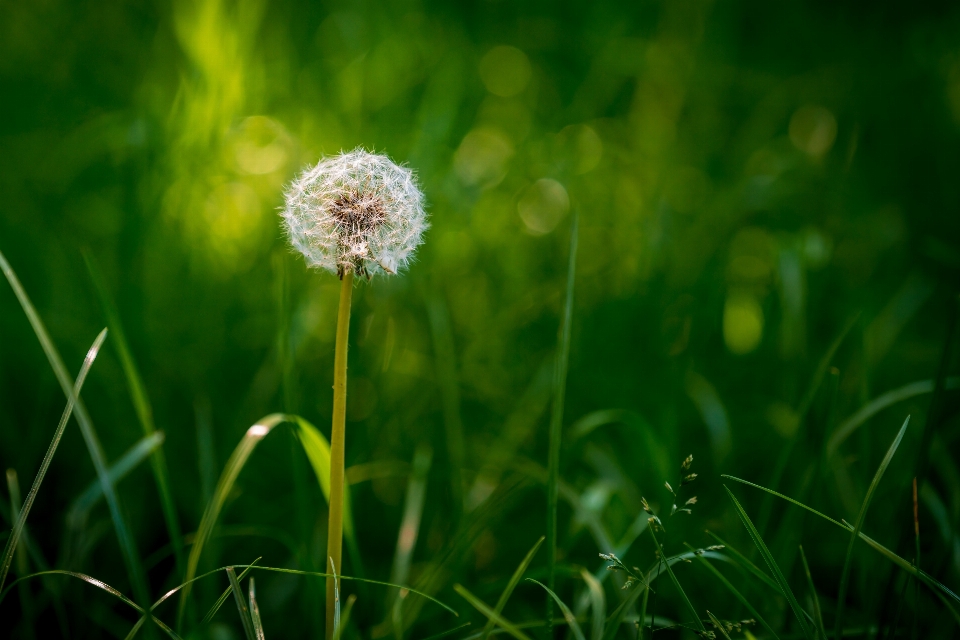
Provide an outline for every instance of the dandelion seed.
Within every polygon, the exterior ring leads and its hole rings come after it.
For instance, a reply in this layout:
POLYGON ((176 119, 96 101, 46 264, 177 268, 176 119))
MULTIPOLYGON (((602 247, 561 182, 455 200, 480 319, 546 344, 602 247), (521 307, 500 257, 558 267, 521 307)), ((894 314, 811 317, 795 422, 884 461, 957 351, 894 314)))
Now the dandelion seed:
POLYGON ((397 165, 385 156, 373 154, 359 148, 351 152, 324 158, 314 167, 303 172, 287 189, 285 206, 281 214, 291 244, 304 256, 308 266, 337 273, 341 278, 347 270, 369 278, 377 274, 395 274, 407 266, 428 227, 422 193, 411 170, 397 165))

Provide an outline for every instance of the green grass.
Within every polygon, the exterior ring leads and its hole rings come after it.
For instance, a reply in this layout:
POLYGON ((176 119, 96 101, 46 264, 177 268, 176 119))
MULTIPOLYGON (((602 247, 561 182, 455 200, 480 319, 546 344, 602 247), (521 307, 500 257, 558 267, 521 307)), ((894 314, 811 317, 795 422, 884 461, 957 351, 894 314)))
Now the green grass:
POLYGON ((960 74, 958 5, 902 4, 894 15, 880 5, 595 0, 581 3, 233 2, 77 3, 0 3, 0 193, 0 347, 0 543, 0 637, 222 640, 319 637, 335 617, 333 640, 768 640, 951 637, 960 627, 960 367, 956 346, 960 240, 960 74), (348 394, 333 398, 338 282, 309 273, 283 236, 276 212, 291 177, 322 155, 359 146, 382 151, 415 172, 423 187, 431 228, 406 273, 356 284, 352 291, 348 394), (332 405, 346 420, 343 563, 328 563, 332 405), (696 504, 676 481, 677 463, 692 454, 697 461, 696 504), (93 364, 83 356, 104 325, 110 330, 93 364), (336 586, 336 616, 325 613, 327 582, 336 586))

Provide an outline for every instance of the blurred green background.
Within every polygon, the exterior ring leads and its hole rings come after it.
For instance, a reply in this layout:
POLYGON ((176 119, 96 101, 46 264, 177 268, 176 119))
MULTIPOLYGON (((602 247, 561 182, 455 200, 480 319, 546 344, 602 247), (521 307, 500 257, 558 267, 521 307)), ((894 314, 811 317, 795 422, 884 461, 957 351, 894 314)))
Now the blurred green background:
MULTIPOLYGON (((460 620, 427 605, 406 635, 425 637, 478 617, 450 588, 459 581, 490 603, 545 527, 544 469, 554 359, 565 285, 572 215, 579 213, 580 232, 562 464, 560 560, 596 570, 604 553, 645 523, 639 496, 669 507, 663 480, 675 481, 682 458, 694 454, 699 502, 692 516, 669 527, 671 553, 711 543, 706 527, 746 550, 751 546, 722 489, 721 472, 778 487, 837 518, 855 519, 867 483, 907 413, 914 421, 867 517, 866 533, 911 555, 912 509, 907 492, 930 402, 929 383, 864 423, 827 457, 827 437, 873 398, 936 375, 960 276, 960 12, 953 3, 866 3, 663 0, 575 2, 269 2, 217 0, 89 3, 41 0, 0 5, 0 247, 24 283, 73 374, 106 317, 82 255, 99 264, 151 401, 184 534, 194 531, 220 471, 247 427, 271 411, 297 412, 329 434, 337 279, 307 270, 287 246, 278 223, 284 183, 321 156, 361 146, 388 154, 419 173, 433 224, 410 272, 356 287, 351 332, 347 451, 360 556, 343 571, 416 584, 430 577, 432 592, 464 613, 460 620), (425 501, 410 558, 396 561, 400 521, 419 495, 425 501), (806 416, 798 414, 821 358, 852 321, 806 416), (456 432, 463 434, 462 482, 456 482, 456 432), (417 450, 423 483, 408 481, 417 450)), ((326 503, 289 428, 265 439, 241 474, 201 568, 249 561, 321 571, 325 547, 326 503)), ((14 295, 0 286, 0 465, 17 471, 24 493, 35 475, 65 400, 14 295)), ((69 505, 96 476, 75 422, 71 422, 28 523, 37 548, 53 566, 86 572, 131 592, 107 510, 101 504, 73 531, 64 522, 69 505)), ((960 584, 960 476, 950 454, 960 450, 957 396, 946 393, 920 513, 926 569, 956 590, 960 584)), ((828 611, 848 537, 741 486, 732 486, 798 581, 797 543, 803 539, 828 611)), ((83 392, 108 459, 114 462, 143 436, 111 334, 83 392)), ((142 463, 118 485, 154 593, 178 584, 151 467, 142 463)), ((320 627, 321 582, 263 574, 257 582, 268 637, 305 637, 320 627)), ((135 618, 100 591, 61 581, 65 618, 77 637, 124 637, 135 618)), ((852 580, 851 623, 876 619, 890 567, 859 550, 852 580)), ((359 588, 352 635, 390 636, 389 589, 359 588)), ((745 616, 736 601, 693 566, 677 569, 691 600, 727 619, 745 616)), ((2 615, 55 636, 60 631, 49 595, 36 583, 29 617, 11 594, 2 615)), ((526 583, 505 611, 515 622, 542 616, 544 592, 526 583)), ((927 591, 918 606, 931 638, 945 631, 940 605, 927 591)), ((225 608, 208 634, 240 638, 236 613, 225 608)), ((645 535, 627 552, 627 564, 650 564, 653 547, 645 535)), ((201 613, 226 582, 218 577, 196 591, 201 613)), ((659 610, 676 621, 683 611, 665 584, 659 610)), ((763 609, 772 620, 786 621, 790 611, 774 598, 763 609)), ((559 595, 571 600, 583 583, 563 577, 559 595)))

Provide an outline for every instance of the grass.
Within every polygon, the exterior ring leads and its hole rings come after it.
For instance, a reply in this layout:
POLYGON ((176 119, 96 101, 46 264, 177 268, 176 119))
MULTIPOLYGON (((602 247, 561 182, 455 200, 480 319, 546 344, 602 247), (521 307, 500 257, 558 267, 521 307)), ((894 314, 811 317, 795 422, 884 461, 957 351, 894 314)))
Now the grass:
MULTIPOLYGON (((262 441, 282 424, 288 422, 316 478, 320 493, 331 502, 334 456, 322 432, 302 417, 280 413, 268 415, 249 427, 223 468, 196 531, 178 543, 164 508, 172 554, 189 549, 182 581, 149 606, 134 584, 134 598, 86 573, 56 569, 28 573, 23 538, 26 521, 71 416, 80 408, 80 390, 107 335, 105 329, 97 338, 67 396, 68 401, 29 494, 21 507, 12 483, 14 524, 4 552, 0 588, 17 552, 21 560, 17 579, 0 592, 0 604, 16 586, 26 613, 33 607, 27 586, 33 578, 73 577, 101 590, 138 615, 126 638, 155 629, 176 639, 210 625, 232 595, 246 640, 263 640, 267 637, 253 571, 334 581, 333 635, 337 638, 357 633, 354 594, 344 594, 343 584, 353 582, 388 589, 391 614, 381 626, 402 640, 408 628, 424 615, 421 604, 412 607, 407 597, 414 594, 450 613, 458 613, 433 595, 445 581, 485 620, 475 637, 484 640, 503 632, 519 640, 532 640, 526 631, 545 624, 552 631, 551 607, 546 618, 515 621, 505 614, 523 580, 540 587, 577 640, 599 640, 615 640, 627 620, 634 620, 645 637, 650 634, 685 628, 703 637, 733 638, 743 625, 696 606, 687 591, 692 583, 700 598, 726 593, 774 640, 789 635, 789 625, 777 624, 777 601, 785 601, 803 638, 826 638, 825 618, 806 553, 800 548, 804 586, 811 609, 802 607, 790 579, 737 497, 725 486, 734 509, 770 574, 724 540, 708 532, 717 545, 702 550, 685 543, 687 552, 671 555, 644 517, 638 517, 615 549, 606 525, 595 511, 593 496, 560 480, 559 467, 566 372, 569 359, 577 232, 576 222, 572 230, 568 278, 554 380, 549 436, 551 454, 546 470, 530 460, 519 466, 547 487, 548 536, 540 537, 512 573, 493 607, 461 583, 450 582, 462 557, 499 508, 500 500, 487 501, 487 508, 464 513, 455 538, 467 546, 452 546, 420 573, 420 587, 405 586, 414 569, 414 549, 423 526, 433 452, 425 446, 417 450, 412 464, 396 468, 409 477, 389 582, 342 574, 336 563, 325 572, 259 565, 230 565, 198 575, 201 558, 237 488, 239 478, 262 441), (615 566, 629 578, 608 615, 609 572, 561 563, 556 509, 561 498, 573 507, 573 516, 588 525, 601 552, 614 552, 615 566), (197 624, 194 584, 223 573, 228 585, 197 624), (644 530, 649 531, 655 562, 645 571, 623 565, 617 556, 628 553, 644 530), (694 561, 721 591, 692 580, 685 587, 675 567, 694 561), (577 614, 567 605, 559 590, 573 585, 561 576, 579 577, 574 590, 577 614), (164 623, 159 608, 176 594, 176 625, 164 623), (737 567, 746 581, 740 587, 717 568, 716 563, 737 567), (535 569, 534 561, 545 540, 552 557, 543 569, 535 569), (665 613, 653 613, 654 606, 684 613, 673 623, 665 613), (672 588, 664 591, 661 576, 667 577, 672 588), (544 574, 553 587, 531 576, 544 574)), ((862 532, 869 507, 906 434, 909 421, 907 417, 872 478, 854 524, 830 518, 814 508, 774 490, 728 475, 723 477, 780 498, 845 530, 848 538, 832 620, 834 637, 846 636, 862 628, 843 625, 856 543, 859 539, 919 584, 925 584, 938 601, 955 616, 960 599, 950 587, 862 532)), ((128 387, 145 435, 110 466, 105 464, 101 478, 88 486, 73 500, 68 521, 77 529, 84 528, 98 500, 110 496, 114 486, 148 460, 155 464, 166 439, 154 428, 145 392, 125 343, 120 350, 128 387)), ((955 386, 942 370, 938 383, 913 384, 869 402, 827 436, 824 455, 836 456, 840 445, 877 413, 918 394, 955 386)), ((585 416, 571 426, 570 444, 583 442, 606 424, 627 423, 655 450, 661 446, 657 434, 642 417, 605 409, 585 416)), ((52 363, 59 358, 15 274, 0 254, 0 262, 52 363)), ((362 557, 348 492, 344 491, 343 532, 355 566, 360 567, 362 557)), ((920 624, 918 612, 925 603, 916 590, 908 604, 902 594, 897 608, 912 608, 914 629, 920 624)), ((162 504, 164 463, 151 465, 162 504)), ((468 622, 433 635, 438 638, 466 631, 468 622)), ((820 365, 834 357, 845 332, 835 342, 820 365)), ((104 304, 110 325, 120 326, 107 300, 104 304)), ((380 477, 372 466, 357 477, 380 477)), ((810 389, 818 388, 822 365, 814 376, 810 389)), ((453 420, 453 404, 448 396, 447 420, 453 420)), ((460 505, 458 487, 451 484, 451 494, 460 505)), ((436 613, 427 613, 425 621, 436 621, 436 613)), ((688 474, 690 458, 680 467, 688 474)), ((681 500, 668 483, 673 500, 681 500)), ((452 376, 450 366, 438 368, 452 376)), ((686 476, 680 486, 696 477, 686 476)))

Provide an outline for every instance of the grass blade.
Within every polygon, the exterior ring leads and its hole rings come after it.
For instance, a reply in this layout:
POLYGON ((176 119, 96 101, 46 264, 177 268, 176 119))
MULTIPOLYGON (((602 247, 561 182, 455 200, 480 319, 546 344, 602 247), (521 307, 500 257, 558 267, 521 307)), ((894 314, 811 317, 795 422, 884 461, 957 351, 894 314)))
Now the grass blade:
MULTIPOLYGON (((555 366, 553 402, 551 412, 549 431, 547 498, 547 572, 548 593, 552 593, 555 585, 557 546, 557 517, 559 472, 565 390, 569 357, 578 237, 578 215, 575 211, 573 216, 570 235, 569 256, 565 304, 558 337, 558 349, 555 366)), ((546 621, 548 630, 552 628, 553 611, 552 600, 547 598, 546 621)))
POLYGON ((585 569, 581 569, 581 575, 587 586, 590 597, 593 612, 591 628, 591 640, 602 640, 604 634, 604 630, 606 610, 606 603, 604 591, 599 581, 585 569))
POLYGON ((842 624, 850 570, 852 562, 853 551, 875 491, 892 459, 910 423, 909 415, 905 420, 900 430, 889 448, 868 488, 849 541, 839 584, 838 596, 834 632, 834 637, 840 639, 842 630, 842 624))
POLYGON ((121 550, 124 563, 134 591, 135 597, 145 603, 150 600, 145 576, 137 550, 125 519, 122 514, 117 496, 108 474, 104 453, 92 421, 83 402, 79 400, 73 390, 73 384, 61 357, 49 336, 43 323, 18 279, 2 252, 0 252, 0 267, 12 288, 40 343, 42 348, 66 398, 75 405, 74 410, 84 441, 101 484, 121 550))
POLYGON ((252 625, 256 636, 256 640, 265 640, 265 635, 255 595, 255 584, 254 579, 252 576, 249 580, 249 608, 252 625))
POLYGON ((576 618, 567 606, 557 595, 554 591, 538 581, 531 578, 527 578, 528 581, 533 582, 541 586, 556 603, 563 615, 565 620, 573 633, 576 640, 585 640, 585 637, 576 618))
MULTIPOLYGON (((143 438, 120 457, 108 470, 108 474, 112 483, 116 484, 131 471, 135 468, 165 441, 165 436, 163 432, 158 431, 143 438)), ((74 500, 69 509, 67 519, 72 524, 80 523, 84 521, 88 512, 103 496, 102 486, 95 480, 74 500)))
POLYGON ((758 567, 741 552, 711 532, 706 532, 720 544, 724 546, 726 551, 733 556, 734 561, 746 569, 755 576, 764 582, 768 586, 778 592, 780 591, 780 587, 768 574, 758 567))
POLYGON ((532 640, 528 636, 503 617, 498 613, 492 610, 481 600, 475 596, 460 584, 454 584, 454 590, 470 604, 482 614, 492 621, 498 626, 518 640, 532 640))
POLYGON ((257 640, 254 630, 250 612, 243 597, 241 588, 233 567, 227 567, 226 572, 231 585, 232 590, 247 640, 257 640))
MULTIPOLYGON (((935 592, 941 592, 956 602, 960 604, 960 596, 931 576, 861 531, 858 536, 872 548, 903 570, 911 575, 919 578, 935 592)), ((789 497, 756 484, 728 475, 722 475, 721 477, 733 480, 752 487, 759 489, 809 511, 847 531, 853 531, 853 525, 833 519, 818 511, 789 497)))
MULTIPOLYGON (((527 554, 515 571, 499 599, 494 609, 495 616, 499 616, 520 580, 530 564, 545 538, 542 535, 527 554)), ((487 640, 494 626, 494 618, 490 617, 483 628, 480 636, 481 640, 487 640)))
MULTIPOLYGON (((107 322, 113 333, 114 340, 121 362, 130 395, 145 437, 150 437, 156 432, 151 405, 142 380, 127 342, 118 311, 106 287, 103 276, 92 255, 84 250, 83 255, 89 273, 100 300, 107 322)), ((166 526, 174 551, 177 574, 182 575, 184 570, 183 545, 179 520, 169 484, 168 468, 162 448, 155 448, 151 454, 151 467, 156 482, 166 526)))
POLYGON ((814 610, 814 618, 816 622, 816 631, 819 637, 823 637, 823 640, 827 640, 827 635, 824 624, 819 600, 805 554, 802 544, 799 549, 804 570, 810 592, 814 610))
MULTIPOLYGON (((232 591, 232 586, 225 590, 204 617, 201 624, 205 624, 211 621, 230 595, 232 591)), ((258 558, 251 563, 238 577, 238 581, 242 581, 253 569, 253 567, 260 558, 258 558)), ((160 601, 153 605, 154 608, 159 605, 160 601)))
POLYGON ((780 590, 786 598, 801 628, 803 635, 808 640, 813 640, 806 623, 804 613, 777 564, 753 523, 730 489, 723 485, 733 503, 737 513, 778 584, 780 590))
POLYGON ((0 590, 2 590, 27 519, 32 507, 41 484, 48 470, 68 422, 74 410, 76 398, 78 398, 87 375, 106 337, 107 331, 105 328, 96 338, 87 353, 72 392, 68 397, 68 401, 43 460, 28 494, 15 521, 11 534, 7 541, 0 567, 0 590))
POLYGON ((183 588, 180 592, 180 600, 177 617, 177 629, 181 628, 187 601, 197 569, 200 557, 206 542, 211 534, 225 502, 240 472, 259 442, 265 437, 279 424, 288 418, 282 414, 272 414, 265 417, 249 428, 235 449, 222 472, 212 499, 208 504, 201 519, 188 559, 183 588))
MULTIPOLYGON (((773 629, 750 603, 728 579, 701 554, 694 554, 696 559, 722 583, 727 589, 750 613, 753 618, 770 633, 775 640, 780 640, 773 629)), ((693 551, 693 547, 687 546, 693 551)))
POLYGON ((713 625, 720 633, 726 640, 732 640, 727 632, 725 627, 721 621, 711 612, 707 609, 707 613, 713 625))
POLYGON ((656 537, 653 526, 648 528, 660 555, 659 557, 664 559, 663 563, 672 582, 685 603, 697 626, 700 631, 707 631, 702 622, 698 613, 681 586, 672 569, 670 560, 665 554, 661 545, 656 537))

